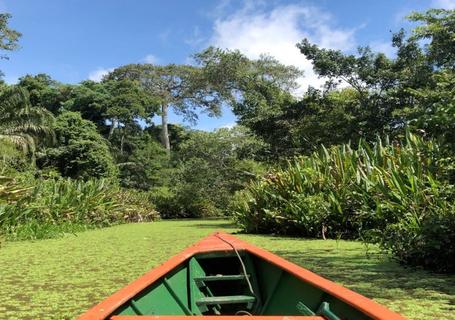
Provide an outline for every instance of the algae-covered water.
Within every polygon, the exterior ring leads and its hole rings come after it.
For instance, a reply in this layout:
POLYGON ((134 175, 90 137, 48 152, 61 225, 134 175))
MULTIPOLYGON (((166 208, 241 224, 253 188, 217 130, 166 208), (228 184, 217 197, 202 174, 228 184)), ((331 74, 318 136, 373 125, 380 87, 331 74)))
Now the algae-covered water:
MULTIPOLYGON (((0 319, 73 319, 90 307, 150 269, 204 236, 216 230, 235 232, 236 228, 227 221, 219 220, 188 220, 184 221, 162 221, 150 223, 124 225, 70 235, 60 239, 5 243, 0 249, 0 319)), ((403 268, 379 253, 375 247, 367 249, 360 242, 327 240, 312 240, 254 235, 237 235, 244 239, 282 256, 319 274, 359 292, 401 313, 409 319, 455 319, 455 277, 434 274, 403 268)))

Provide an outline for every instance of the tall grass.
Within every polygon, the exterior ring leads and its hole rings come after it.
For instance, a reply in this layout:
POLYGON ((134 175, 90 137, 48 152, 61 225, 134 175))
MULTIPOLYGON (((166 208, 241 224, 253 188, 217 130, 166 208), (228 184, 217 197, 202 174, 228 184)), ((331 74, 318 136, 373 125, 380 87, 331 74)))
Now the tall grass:
POLYGON ((0 205, 7 203, 14 202, 25 196, 24 195, 32 188, 28 187, 20 187, 14 178, 6 176, 0 175, 0 205))
POLYGON ((312 237, 353 238, 369 239, 380 243, 386 248, 401 254, 404 250, 395 250, 392 244, 398 234, 393 226, 403 227, 406 223, 408 230, 419 228, 423 221, 442 215, 446 219, 449 213, 455 211, 454 200, 455 191, 443 180, 447 174, 444 167, 440 166, 441 152, 437 144, 412 134, 407 133, 402 143, 393 143, 387 139, 378 139, 373 145, 361 140, 356 149, 343 145, 328 149, 323 147, 312 155, 297 158, 289 162, 285 168, 271 172, 260 181, 252 183, 246 190, 237 194, 233 205, 234 219, 246 232, 290 234, 312 237))
POLYGON ((152 220, 158 216, 152 205, 144 195, 123 190, 107 180, 102 179, 85 181, 68 179, 51 179, 47 180, 37 180, 33 181, 34 186, 30 188, 27 194, 16 200, 0 207, 0 227, 8 238, 16 239, 53 237, 60 233, 76 231, 86 228, 107 226, 119 222, 152 220))

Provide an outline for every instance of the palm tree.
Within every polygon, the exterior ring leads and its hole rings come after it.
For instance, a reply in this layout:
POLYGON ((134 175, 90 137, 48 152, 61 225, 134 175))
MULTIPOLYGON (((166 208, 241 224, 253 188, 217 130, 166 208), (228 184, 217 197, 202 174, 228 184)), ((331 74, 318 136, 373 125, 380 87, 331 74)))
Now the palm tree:
POLYGON ((52 123, 54 118, 48 110, 40 107, 32 107, 30 103, 28 90, 17 86, 12 86, 5 90, 0 97, 0 143, 5 143, 12 144, 22 149, 25 154, 30 153, 34 154, 36 147, 36 139, 43 138, 53 137, 52 123))

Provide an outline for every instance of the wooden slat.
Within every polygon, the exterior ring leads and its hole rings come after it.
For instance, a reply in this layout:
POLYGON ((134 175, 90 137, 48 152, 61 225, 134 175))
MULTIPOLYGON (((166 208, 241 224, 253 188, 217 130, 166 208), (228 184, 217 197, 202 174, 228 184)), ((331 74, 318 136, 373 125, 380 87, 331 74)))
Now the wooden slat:
POLYGON ((237 280, 241 280, 245 279, 245 276, 243 275, 217 275, 213 276, 197 277, 194 278, 195 281, 224 281, 237 280))
POLYGON ((255 302, 256 298, 252 296, 242 295, 234 295, 232 296, 223 296, 209 297, 201 298, 196 301, 196 304, 201 305, 216 305, 229 304, 246 303, 250 303, 255 302))

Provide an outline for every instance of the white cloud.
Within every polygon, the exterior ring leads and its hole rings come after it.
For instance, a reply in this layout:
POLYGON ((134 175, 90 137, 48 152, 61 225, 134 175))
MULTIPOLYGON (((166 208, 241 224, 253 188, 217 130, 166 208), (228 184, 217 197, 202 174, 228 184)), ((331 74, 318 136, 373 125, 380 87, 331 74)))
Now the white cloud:
POLYGON ((96 82, 100 82, 104 76, 113 71, 116 68, 102 68, 100 67, 95 70, 90 72, 88 76, 89 80, 95 81, 96 82))
POLYGON ((393 47, 391 41, 373 41, 369 45, 373 51, 380 52, 384 53, 387 57, 391 58, 394 57, 394 56, 396 52, 396 48, 393 47))
POLYGON ((218 129, 223 129, 223 128, 227 129, 231 129, 235 127, 236 125, 236 123, 234 122, 230 122, 232 123, 227 123, 218 127, 218 129))
POLYGON ((210 44, 223 48, 232 49, 238 49, 250 58, 254 59, 265 53, 277 58, 281 63, 298 67, 305 72, 305 76, 298 81, 301 87, 300 93, 309 86, 319 87, 324 81, 316 76, 312 69, 312 64, 296 49, 296 44, 304 38, 308 38, 311 42, 327 48, 349 51, 355 48, 356 44, 354 37, 355 29, 343 29, 332 25, 333 18, 330 14, 323 12, 318 9, 301 5, 292 5, 280 6, 268 11, 253 6, 248 1, 244 8, 225 18, 218 18, 214 25, 214 34, 210 44))
POLYGON ((455 9, 455 0, 433 0, 432 3, 432 7, 445 9, 449 9, 450 10, 455 9))
POLYGON ((143 61, 146 63, 153 64, 157 64, 159 63, 159 59, 154 55, 153 54, 149 54, 143 58, 143 61))

